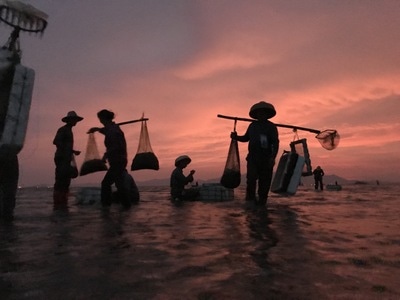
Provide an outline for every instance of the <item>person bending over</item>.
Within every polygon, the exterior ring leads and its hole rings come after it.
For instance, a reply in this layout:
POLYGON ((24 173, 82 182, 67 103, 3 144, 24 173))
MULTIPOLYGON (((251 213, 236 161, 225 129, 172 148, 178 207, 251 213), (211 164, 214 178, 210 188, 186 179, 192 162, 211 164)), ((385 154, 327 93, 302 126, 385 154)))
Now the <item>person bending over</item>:
POLYGON ((198 189, 194 188, 185 189, 185 186, 189 183, 193 182, 194 178, 193 177, 195 170, 191 170, 186 177, 183 173, 183 169, 186 168, 191 161, 190 157, 186 155, 182 155, 175 159, 175 168, 172 173, 170 179, 170 186, 171 190, 170 191, 172 201, 193 200, 197 197, 199 193, 198 189))

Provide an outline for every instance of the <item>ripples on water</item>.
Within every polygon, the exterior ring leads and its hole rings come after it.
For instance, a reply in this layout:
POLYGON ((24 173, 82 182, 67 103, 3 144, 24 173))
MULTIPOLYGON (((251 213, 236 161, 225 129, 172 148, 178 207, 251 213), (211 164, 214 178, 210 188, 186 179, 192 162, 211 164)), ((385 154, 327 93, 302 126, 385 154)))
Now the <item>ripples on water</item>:
POLYGON ((165 187, 141 187, 141 203, 126 211, 114 204, 109 212, 103 212, 98 205, 75 205, 71 197, 69 211, 52 211, 51 191, 46 189, 23 189, 19 191, 15 223, 1 227, 0 270, 0 288, 11 299, 40 299, 44 298, 75 299, 308 299, 351 299, 356 294, 359 299, 394 299, 400 296, 396 280, 400 278, 399 191, 399 186, 352 185, 343 187, 343 191, 327 191, 319 192, 301 187, 295 196, 287 197, 271 194, 268 209, 246 205, 243 200, 244 192, 242 187, 235 190, 235 200, 225 202, 188 202, 176 207, 168 200, 169 190, 165 187))

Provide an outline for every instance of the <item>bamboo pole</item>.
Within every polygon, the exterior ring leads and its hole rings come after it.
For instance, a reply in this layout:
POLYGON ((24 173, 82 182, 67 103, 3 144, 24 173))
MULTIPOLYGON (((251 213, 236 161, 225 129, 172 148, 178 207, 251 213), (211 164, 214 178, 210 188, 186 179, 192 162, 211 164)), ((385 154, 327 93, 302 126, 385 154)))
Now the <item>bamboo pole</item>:
POLYGON ((141 118, 141 119, 126 121, 119 123, 116 124, 118 125, 124 125, 138 122, 150 120, 147 118, 141 118))
MULTIPOLYGON (((281 124, 274 124, 278 127, 289 128, 295 130, 299 130, 306 131, 318 134, 322 132, 319 130, 308 128, 291 125, 281 124)), ((243 118, 239 117, 235 117, 218 114, 217 117, 227 119, 238 121, 242 121, 251 122, 256 121, 255 119, 243 118)))
MULTIPOLYGON (((147 118, 143 118, 139 119, 133 120, 121 122, 119 123, 115 123, 118 125, 124 125, 138 122, 150 120, 147 118)), ((101 130, 102 129, 98 128, 96 130, 92 132, 93 134, 93 132, 101 130)), ((87 134, 91 133, 90 129, 87 133, 87 134)))

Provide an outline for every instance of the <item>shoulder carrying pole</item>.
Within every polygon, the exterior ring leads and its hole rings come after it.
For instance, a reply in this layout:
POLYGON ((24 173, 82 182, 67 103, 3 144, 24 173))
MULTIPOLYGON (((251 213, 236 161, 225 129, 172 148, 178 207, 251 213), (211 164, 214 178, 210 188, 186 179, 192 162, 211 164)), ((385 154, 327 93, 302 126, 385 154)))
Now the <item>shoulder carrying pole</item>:
POLYGON ((133 123, 145 121, 150 120, 147 118, 142 118, 140 119, 127 121, 119 123, 116 124, 118 125, 124 125, 133 123))
MULTIPOLYGON (((277 127, 290 128, 294 130, 301 130, 310 132, 318 134, 322 132, 319 130, 308 128, 291 125, 282 124, 278 124, 274 123, 277 127)), ((238 121, 243 121, 250 122, 257 121, 254 119, 245 118, 237 117, 227 116, 219 114, 218 113, 217 117, 227 119, 238 121)))

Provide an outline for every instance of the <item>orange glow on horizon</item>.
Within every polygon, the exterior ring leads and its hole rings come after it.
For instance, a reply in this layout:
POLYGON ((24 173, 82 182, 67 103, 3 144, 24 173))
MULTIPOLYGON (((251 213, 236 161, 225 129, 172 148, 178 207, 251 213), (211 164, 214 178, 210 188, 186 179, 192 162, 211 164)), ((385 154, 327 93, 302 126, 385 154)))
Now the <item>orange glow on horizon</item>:
MULTIPOLYGON (((109 2, 98 3, 94 9, 87 3, 69 2, 61 4, 42 2, 37 6, 50 16, 49 26, 41 40, 22 34, 23 63, 35 69, 36 79, 26 142, 20 155, 21 185, 52 184, 54 175, 54 148, 52 141, 63 116, 71 109, 86 118, 74 128, 76 148, 84 152, 87 140, 86 129, 100 125, 95 114, 104 107, 115 112, 117 122, 140 118, 143 112, 149 118, 148 126, 152 147, 160 162, 160 171, 140 171, 132 173, 136 181, 169 178, 174 159, 183 153, 192 157, 191 167, 198 170, 195 176, 199 179, 217 178, 222 175, 234 122, 217 118, 217 114, 248 118, 250 105, 262 100, 272 103, 278 111, 272 122, 300 126, 319 130, 336 129, 341 137, 339 147, 331 152, 323 149, 312 133, 298 131, 299 138, 307 138, 313 165, 321 165, 327 173, 353 179, 400 181, 398 175, 391 170, 400 170, 398 155, 400 151, 399 130, 400 97, 398 59, 400 44, 395 28, 400 27, 396 3, 374 3, 345 2, 336 4, 333 12, 329 3, 319 2, 304 2, 301 7, 293 3, 256 2, 251 5, 243 2, 227 5, 200 2, 170 3, 167 14, 154 7, 163 4, 127 2, 116 7, 109 2), (95 19, 88 21, 85 9, 103 15, 103 21, 95 19), (132 18, 132 13, 150 18, 132 18)), ((137 149, 140 130, 140 123, 123 126, 128 143, 129 161, 133 158, 137 149)), ((290 129, 280 128, 281 154, 295 137, 290 129)), ((91 182, 98 184, 101 173, 74 180, 75 184, 91 182)), ((248 145, 239 143, 243 174, 248 145)), ((238 122, 236 130, 243 135, 249 123, 238 122)), ((99 151, 104 151, 102 135, 96 135, 99 151)), ((3 42, 7 40, 9 32, 3 28, 0 32, 3 42)), ((81 164, 84 156, 83 152, 76 160, 81 164)))

